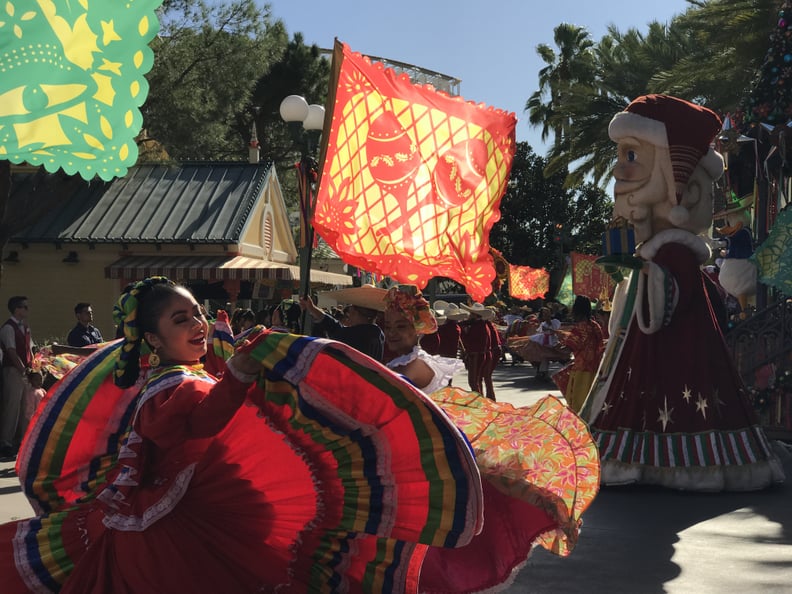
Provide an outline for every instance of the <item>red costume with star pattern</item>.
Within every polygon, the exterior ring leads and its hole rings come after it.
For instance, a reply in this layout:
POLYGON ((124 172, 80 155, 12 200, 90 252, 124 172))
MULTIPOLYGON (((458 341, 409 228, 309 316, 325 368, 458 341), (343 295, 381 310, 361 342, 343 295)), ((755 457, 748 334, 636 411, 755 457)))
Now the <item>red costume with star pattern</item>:
POLYGON ((633 227, 637 243, 634 254, 607 253, 602 264, 621 269, 610 319, 609 338, 598 373, 580 414, 588 420, 600 450, 603 484, 645 483, 695 491, 756 490, 784 480, 783 470, 754 414, 715 317, 701 267, 712 255, 704 236, 712 224, 713 184, 724 172, 723 158, 710 147, 723 125, 713 110, 667 95, 645 95, 634 100, 609 123, 609 137, 618 143, 614 177, 614 223, 623 218, 633 227))
POLYGON ((638 248, 638 254, 649 263, 637 285, 635 305, 621 351, 599 398, 593 401, 591 430, 599 447, 605 483, 645 482, 674 488, 698 490, 750 490, 760 488, 779 478, 769 444, 757 421, 711 308, 700 265, 709 256, 709 249, 702 239, 680 228, 660 232, 638 248))

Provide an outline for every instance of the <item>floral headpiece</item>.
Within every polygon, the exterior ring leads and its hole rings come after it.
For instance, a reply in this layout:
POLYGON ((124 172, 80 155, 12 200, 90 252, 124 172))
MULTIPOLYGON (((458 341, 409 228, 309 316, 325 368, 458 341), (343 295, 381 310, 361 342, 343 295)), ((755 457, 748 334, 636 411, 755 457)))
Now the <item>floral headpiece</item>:
POLYGON ((418 334, 431 334, 437 331, 438 327, 437 321, 431 311, 429 302, 425 300, 419 292, 413 295, 398 287, 392 287, 385 296, 386 311, 394 311, 400 313, 409 319, 413 324, 418 334))

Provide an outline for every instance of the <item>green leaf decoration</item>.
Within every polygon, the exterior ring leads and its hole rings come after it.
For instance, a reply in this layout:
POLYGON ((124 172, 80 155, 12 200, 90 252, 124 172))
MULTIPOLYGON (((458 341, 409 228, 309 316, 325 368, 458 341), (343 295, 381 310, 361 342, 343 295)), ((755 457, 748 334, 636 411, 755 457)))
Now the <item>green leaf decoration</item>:
POLYGON ((792 266, 788 265, 792 257, 792 209, 786 208, 779 213, 767 238, 756 250, 751 259, 756 263, 758 271, 758 279, 763 283, 774 287, 786 295, 792 295, 792 266))
POLYGON ((96 176, 106 181, 124 175, 137 160, 138 152, 134 139, 142 127, 141 107, 149 91, 144 75, 153 67, 153 52, 148 46, 160 27, 155 11, 163 0, 5 0, 0 3, 0 158, 19 164, 43 165, 50 173, 62 168, 68 174, 78 173, 88 181, 96 176))

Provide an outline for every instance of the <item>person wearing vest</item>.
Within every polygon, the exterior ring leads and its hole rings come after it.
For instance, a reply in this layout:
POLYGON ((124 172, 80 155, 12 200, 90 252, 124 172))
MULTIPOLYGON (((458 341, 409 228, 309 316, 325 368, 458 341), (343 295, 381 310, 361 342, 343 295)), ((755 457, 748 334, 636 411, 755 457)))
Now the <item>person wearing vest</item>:
POLYGON ((2 350, 3 387, 0 402, 0 457, 11 457, 15 455, 26 429, 23 416, 21 412, 25 386, 25 372, 32 362, 32 343, 30 330, 27 324, 28 312, 28 302, 25 296, 12 296, 7 303, 11 316, 0 328, 0 346, 2 350))

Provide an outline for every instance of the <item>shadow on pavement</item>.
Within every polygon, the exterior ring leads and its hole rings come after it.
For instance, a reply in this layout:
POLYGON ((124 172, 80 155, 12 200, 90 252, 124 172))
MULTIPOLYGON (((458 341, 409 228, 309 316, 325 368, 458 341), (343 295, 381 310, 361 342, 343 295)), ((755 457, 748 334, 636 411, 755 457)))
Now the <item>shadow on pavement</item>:
POLYGON ((733 591, 747 591, 740 585, 753 584, 753 591, 772 592, 792 592, 792 485, 792 455, 780 447, 788 482, 758 492, 738 493, 693 493, 643 486, 604 487, 583 517, 583 527, 577 547, 568 558, 561 558, 537 548, 508 593, 565 594, 604 592, 611 594, 656 594, 668 592, 698 593, 733 591), (740 559, 740 569, 731 566, 724 556, 740 559), (683 548, 680 535, 690 529, 683 548), (723 589, 733 579, 733 588, 723 589), (678 578, 672 587, 666 583, 678 578))
MULTIPOLYGON (((566 559, 538 548, 506 592, 510 594, 719 594, 729 592, 792 593, 792 445, 773 442, 784 467, 788 482, 757 492, 694 493, 647 486, 604 487, 583 516, 583 526, 577 546, 566 559)), ((548 393, 559 394, 554 383, 534 381, 535 369, 528 363, 501 363, 493 373, 498 399, 519 405, 530 403, 548 393)), ((553 364, 551 374, 562 367, 553 364)))

